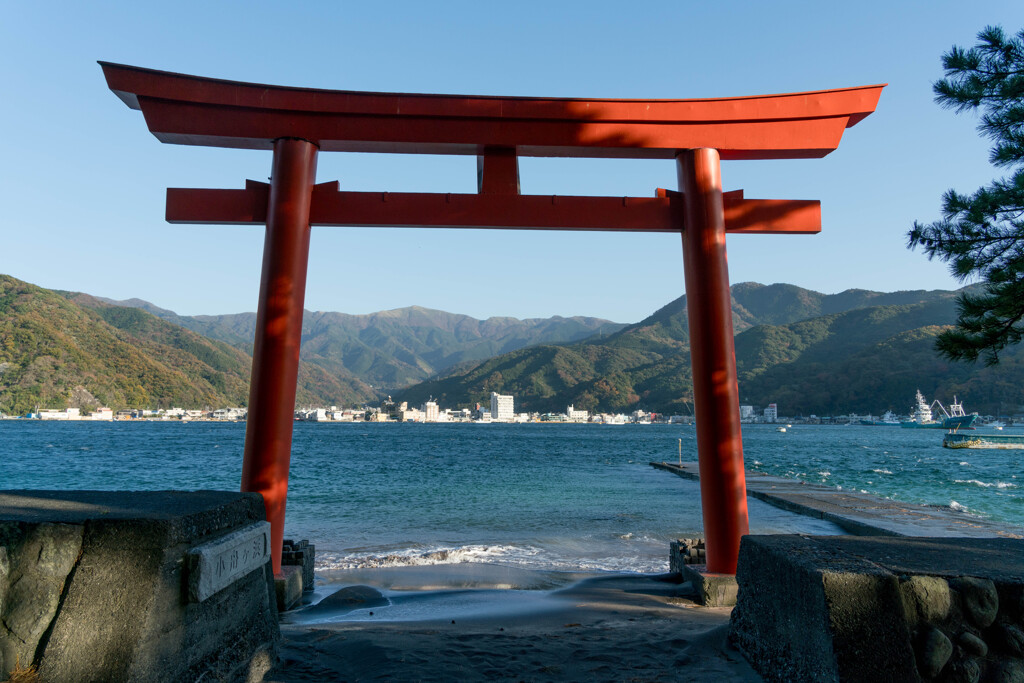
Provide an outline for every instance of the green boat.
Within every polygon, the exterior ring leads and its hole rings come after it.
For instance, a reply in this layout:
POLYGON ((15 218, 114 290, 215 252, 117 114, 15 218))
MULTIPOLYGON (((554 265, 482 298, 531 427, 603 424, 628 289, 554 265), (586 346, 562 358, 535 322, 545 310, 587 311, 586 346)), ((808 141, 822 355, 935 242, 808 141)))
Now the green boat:
POLYGON ((974 424, 979 417, 977 413, 966 414, 961 403, 955 397, 948 411, 937 399, 932 405, 937 405, 944 419, 939 420, 933 419, 933 411, 919 390, 916 393, 915 404, 911 410, 911 419, 900 423, 901 428, 920 428, 954 430, 954 431, 975 429, 974 424))

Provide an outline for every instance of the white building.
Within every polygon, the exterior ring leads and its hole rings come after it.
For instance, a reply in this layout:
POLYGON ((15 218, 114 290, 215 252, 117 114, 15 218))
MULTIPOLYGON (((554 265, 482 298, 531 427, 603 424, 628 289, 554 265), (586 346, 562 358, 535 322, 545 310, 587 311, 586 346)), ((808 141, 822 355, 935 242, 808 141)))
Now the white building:
POLYGON ((585 410, 576 410, 572 404, 567 407, 566 413, 568 421, 573 422, 587 422, 589 418, 589 412, 585 410))
POLYGON ((511 395, 502 395, 492 392, 491 395, 491 407, 490 414, 493 421, 509 422, 513 420, 515 415, 514 410, 514 397, 511 395))
POLYGON ((764 409, 763 413, 764 421, 769 423, 773 423, 777 421, 778 415, 777 408, 777 404, 771 402, 768 407, 764 409))
POLYGON ((406 406, 399 410, 398 413, 397 419, 402 422, 424 422, 424 413, 419 409, 407 407, 407 404, 402 404, 406 406))
POLYGON ((456 410, 446 409, 439 417, 439 421, 448 422, 470 422, 473 418, 473 412, 467 408, 462 409, 456 410))
POLYGON ((740 419, 744 421, 753 422, 755 415, 754 407, 750 405, 739 405, 740 415, 740 419))
POLYGON ((426 422, 439 422, 440 410, 438 404, 434 400, 429 400, 422 405, 423 419, 426 422))
POLYGON ((80 410, 77 408, 68 408, 62 411, 54 409, 43 409, 38 412, 38 418, 42 420, 81 420, 80 410))

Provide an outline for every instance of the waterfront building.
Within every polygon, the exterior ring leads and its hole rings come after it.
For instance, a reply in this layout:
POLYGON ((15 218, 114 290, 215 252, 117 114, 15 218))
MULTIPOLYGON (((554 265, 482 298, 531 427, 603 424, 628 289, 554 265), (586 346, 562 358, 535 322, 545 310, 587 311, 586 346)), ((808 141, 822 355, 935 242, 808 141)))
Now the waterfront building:
MULTIPOLYGON (((245 419, 246 415, 246 409, 242 408, 233 408, 221 408, 213 411, 211 417, 215 420, 236 420, 245 419)), ((329 419, 329 415, 325 418, 319 418, 322 419, 329 419)))
POLYGON ((585 410, 576 410, 572 404, 567 407, 566 416, 569 422, 587 422, 589 418, 589 412, 585 410))
POLYGON ((768 407, 764 409, 763 413, 764 421, 770 423, 776 422, 778 417, 777 404, 771 402, 768 407))
POLYGON ((408 407, 407 403, 403 402, 395 417, 398 422, 424 422, 424 413, 418 409, 408 407))
POLYGON ((491 396, 491 405, 490 416, 493 421, 508 422, 513 421, 514 417, 514 397, 511 395, 502 395, 492 391, 491 396))
POLYGON ((82 420, 79 408, 68 408, 64 410, 48 409, 39 410, 38 414, 38 418, 42 420, 82 420))
POLYGON ((422 405, 423 419, 426 422, 439 422, 440 412, 439 407, 436 401, 430 399, 422 405))
POLYGON ((753 422, 755 418, 755 411, 754 406, 748 405, 740 405, 740 417, 741 421, 753 422))

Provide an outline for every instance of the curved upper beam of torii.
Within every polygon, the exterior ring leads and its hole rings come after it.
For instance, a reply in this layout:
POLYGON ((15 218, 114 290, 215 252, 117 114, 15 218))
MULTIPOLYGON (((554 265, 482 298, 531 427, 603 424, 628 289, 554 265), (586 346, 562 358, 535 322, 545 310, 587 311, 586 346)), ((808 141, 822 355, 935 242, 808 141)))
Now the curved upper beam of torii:
POLYGON ((375 93, 272 86, 212 79, 101 62, 109 87, 131 108, 141 110, 151 133, 166 143, 274 150, 271 184, 248 182, 244 190, 168 189, 167 218, 171 222, 267 224, 241 490, 262 493, 271 527, 273 568, 279 575, 310 228, 310 224, 424 227, 465 227, 679 232, 682 238, 708 572, 735 574, 740 538, 748 528, 725 232, 819 232, 820 203, 809 200, 747 200, 740 191, 722 193, 719 160, 817 158, 835 150, 846 130, 874 111, 884 85, 765 96, 687 100, 583 99, 375 93), (340 192, 336 182, 315 186, 317 152, 332 151, 477 155, 479 193, 470 195, 340 192), (520 196, 517 156, 676 159, 680 193, 659 190, 655 198, 520 196))
POLYGON ((883 85, 748 97, 672 100, 541 98, 357 92, 274 86, 205 78, 101 62, 109 87, 130 107, 142 111, 150 130, 161 142, 237 148, 270 149, 275 138, 293 137, 311 141, 324 151, 479 155, 485 147, 512 148, 520 156, 563 157, 674 158, 679 150, 708 147, 717 149, 722 160, 822 157, 837 148, 845 129, 854 125, 875 110, 883 85))

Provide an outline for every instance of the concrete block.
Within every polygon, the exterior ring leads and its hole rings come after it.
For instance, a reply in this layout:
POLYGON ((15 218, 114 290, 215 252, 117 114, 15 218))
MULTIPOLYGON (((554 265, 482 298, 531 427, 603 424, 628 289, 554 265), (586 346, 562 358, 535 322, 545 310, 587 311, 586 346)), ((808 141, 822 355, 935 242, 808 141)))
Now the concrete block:
POLYGON ((301 601, 303 592, 303 585, 302 566, 286 565, 282 567, 282 575, 274 579, 277 606, 280 613, 294 608, 301 601))
POLYGON ((310 544, 308 540, 294 541, 286 538, 283 542, 283 547, 281 564, 291 566, 297 565, 302 567, 303 592, 309 592, 314 590, 315 545, 310 544))
POLYGON ((706 564, 706 549, 705 538, 686 538, 670 542, 670 564, 669 573, 681 575, 683 566, 689 564, 702 565, 706 564))
POLYGON ((691 582, 701 604, 708 607, 727 607, 736 605, 738 586, 735 575, 711 573, 707 572, 706 565, 686 564, 682 566, 682 580, 691 582))
POLYGON ((816 543, 817 539, 795 536, 744 536, 741 542, 737 579, 741 587, 730 625, 730 639, 765 679, 779 681, 804 680, 889 680, 918 681, 910 635, 902 616, 902 599, 896 577, 869 562, 837 553, 816 543))
POLYGON ((1018 539, 887 537, 808 537, 787 535, 742 537, 738 570, 739 595, 730 622, 730 642, 748 658, 754 668, 768 681, 849 681, 994 680, 1021 661, 1011 645, 992 634, 997 626, 1006 630, 1017 618, 1016 604, 1010 599, 1004 606, 998 596, 1018 596, 1024 583, 1024 541, 1018 539), (991 629, 979 628, 978 623, 995 624, 991 629))
POLYGON ((270 562, 258 566, 200 602, 188 601, 188 556, 191 549, 215 542, 241 528, 264 522, 264 506, 260 495, 223 492, 0 491, 0 547, 6 560, 6 578, 0 575, 1 621, 10 625, 12 615, 35 612, 40 622, 15 634, 0 631, 0 679, 15 663, 7 654, 26 633, 31 636, 25 646, 32 654, 20 658, 21 665, 36 664, 41 679, 51 683, 89 680, 120 681, 246 680, 261 675, 274 663, 279 636, 270 562))

